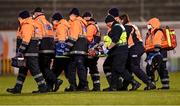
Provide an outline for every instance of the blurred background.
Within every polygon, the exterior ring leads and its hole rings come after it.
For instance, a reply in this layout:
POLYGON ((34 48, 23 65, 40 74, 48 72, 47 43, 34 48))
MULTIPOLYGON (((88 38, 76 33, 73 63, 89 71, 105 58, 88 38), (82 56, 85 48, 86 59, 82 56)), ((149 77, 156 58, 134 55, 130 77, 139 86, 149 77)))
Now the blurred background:
MULTIPOLYGON (((15 70, 18 70, 11 67, 10 58, 14 56, 15 54, 16 31, 17 27, 17 17, 18 13, 22 10, 27 10, 31 11, 38 6, 43 8, 48 20, 54 12, 58 11, 62 13, 67 20, 68 18, 68 14, 71 9, 75 7, 80 9, 81 14, 86 11, 89 11, 93 13, 95 18, 100 26, 102 33, 102 35, 106 33, 106 27, 105 29, 104 19, 107 13, 108 9, 115 7, 120 10, 120 14, 127 13, 130 17, 134 24, 136 24, 140 29, 144 39, 146 34, 147 29, 146 28, 146 23, 150 18, 154 17, 158 17, 162 22, 162 26, 169 26, 170 28, 174 28, 176 32, 178 45, 175 51, 170 51, 168 54, 169 58, 168 67, 169 71, 176 71, 180 70, 180 46, 179 48, 180 40, 180 36, 178 36, 180 33, 180 12, 179 14, 180 6, 180 0, 0 0, 0 75, 7 74, 14 74, 15 70)), ((99 61, 99 68, 102 72, 102 64, 104 59, 102 57, 99 61)), ((142 62, 142 67, 144 68, 146 64, 144 61, 146 55, 143 55, 142 62)))

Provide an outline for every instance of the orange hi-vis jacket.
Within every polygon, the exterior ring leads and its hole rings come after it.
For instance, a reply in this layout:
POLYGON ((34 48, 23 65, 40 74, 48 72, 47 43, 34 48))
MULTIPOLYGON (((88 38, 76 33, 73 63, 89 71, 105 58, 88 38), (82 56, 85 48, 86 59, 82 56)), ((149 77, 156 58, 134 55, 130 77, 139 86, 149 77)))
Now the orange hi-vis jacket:
POLYGON ((163 32, 159 30, 156 30, 160 28, 160 23, 159 19, 155 18, 152 18, 152 19, 148 21, 148 24, 152 26, 152 29, 148 31, 147 36, 146 34, 145 45, 145 51, 148 52, 153 51, 155 47, 161 47, 163 36, 163 32))
POLYGON ((137 26, 133 24, 129 23, 125 25, 127 25, 132 26, 132 30, 128 39, 128 46, 129 48, 133 46, 134 44, 135 46, 135 43, 138 43, 136 42, 135 41, 136 38, 136 41, 141 42, 143 42, 141 33, 140 32, 137 26))
POLYGON ((56 35, 55 36, 58 41, 64 41, 68 38, 69 34, 69 30, 70 26, 68 22, 66 21, 68 20, 62 19, 55 25, 54 26, 54 27, 56 35))
POLYGON ((98 29, 96 25, 97 24, 89 24, 87 27, 87 33, 86 37, 89 42, 92 42, 94 37, 97 36, 101 36, 99 35, 98 34, 99 30, 98 29))
POLYGON ((77 37, 84 35, 82 36, 86 36, 86 32, 87 34, 86 29, 87 24, 86 20, 85 20, 79 16, 80 17, 78 17, 73 21, 70 20, 69 22, 70 26, 70 36, 68 36, 76 40, 79 38, 77 37))
POLYGON ((38 44, 40 37, 35 34, 35 32, 36 28, 34 24, 34 19, 33 21, 31 17, 29 18, 27 18, 20 21, 20 27, 18 29, 18 33, 17 38, 21 38, 22 40, 22 41, 19 48, 24 49, 26 49, 23 46, 23 44, 28 45, 28 47, 26 51, 25 56, 38 56, 38 53, 39 49, 38 44))
POLYGON ((32 38, 32 40, 35 40, 37 39, 38 41, 39 37, 40 36, 35 36, 35 27, 34 22, 31 17, 29 18, 27 18, 21 21, 20 23, 20 27, 18 29, 17 33, 17 37, 19 37, 23 40, 22 41, 28 44, 32 38))
POLYGON ((38 28, 38 30, 36 32, 37 34, 43 37, 53 37, 54 38, 53 28, 52 24, 48 21, 47 20, 44 15, 40 15, 38 16, 34 19, 35 23, 35 26, 39 27, 38 28))

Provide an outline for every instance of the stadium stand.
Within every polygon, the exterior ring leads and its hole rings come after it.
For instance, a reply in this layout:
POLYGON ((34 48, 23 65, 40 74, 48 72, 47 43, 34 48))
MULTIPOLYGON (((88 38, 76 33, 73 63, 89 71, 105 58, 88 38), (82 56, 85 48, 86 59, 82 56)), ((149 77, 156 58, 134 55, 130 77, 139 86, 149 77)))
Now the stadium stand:
POLYGON ((43 7, 47 15, 47 17, 50 17, 53 12, 58 11, 59 11, 66 16, 67 16, 71 8, 75 7, 80 8, 81 12, 88 11, 89 11, 93 12, 95 17, 98 21, 102 21, 104 20, 104 16, 109 8, 114 7, 119 8, 122 12, 123 13, 128 13, 132 20, 135 21, 142 21, 147 20, 151 17, 155 16, 159 18, 164 21, 176 21, 180 20, 180 16, 179 12, 180 8, 180 0, 1 0, 0 3, 0 30, 4 30, 2 29, 9 30, 16 29, 17 24, 16 17, 19 11, 25 9, 32 11, 33 9, 34 8, 38 6, 43 7))

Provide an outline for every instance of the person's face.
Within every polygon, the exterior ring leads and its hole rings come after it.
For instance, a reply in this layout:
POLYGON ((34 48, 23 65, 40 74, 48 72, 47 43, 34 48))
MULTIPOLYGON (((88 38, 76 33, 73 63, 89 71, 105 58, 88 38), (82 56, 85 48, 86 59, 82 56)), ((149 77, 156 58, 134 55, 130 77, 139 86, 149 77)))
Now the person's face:
POLYGON ((113 18, 118 22, 122 24, 123 24, 123 20, 122 20, 118 17, 113 18))
POLYGON ((18 16, 18 20, 20 24, 22 23, 23 19, 19 17, 18 16))
POLYGON ((35 12, 32 16, 33 19, 37 17, 37 13, 35 12))
POLYGON ((53 20, 52 23, 54 25, 56 25, 58 22, 58 20, 53 20))
POLYGON ((153 29, 152 28, 152 27, 149 23, 147 26, 148 31, 149 30, 153 29))
POLYGON ((84 17, 84 20, 88 21, 88 19, 89 21, 91 17, 84 17))
POLYGON ((90 24, 95 24, 95 22, 93 21, 87 21, 89 25, 90 24))
POLYGON ((71 21, 74 21, 76 19, 76 15, 72 14, 69 16, 69 17, 71 21))
POLYGON ((111 28, 111 27, 113 23, 114 22, 109 22, 105 24, 107 25, 107 27, 111 28))

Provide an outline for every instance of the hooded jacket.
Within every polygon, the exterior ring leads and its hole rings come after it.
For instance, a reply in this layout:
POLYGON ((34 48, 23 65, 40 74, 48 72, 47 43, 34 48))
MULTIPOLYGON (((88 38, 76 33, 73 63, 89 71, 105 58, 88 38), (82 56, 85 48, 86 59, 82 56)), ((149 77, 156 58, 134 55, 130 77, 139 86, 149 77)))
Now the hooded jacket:
POLYGON ((163 36, 163 32, 161 30, 157 30, 160 29, 161 24, 160 23, 159 19, 155 18, 153 18, 148 21, 148 25, 151 25, 152 27, 148 32, 146 36, 145 45, 146 52, 147 51, 153 51, 154 48, 161 48, 162 40, 163 36))
POLYGON ((37 54, 39 51, 38 43, 39 41, 39 36, 37 36, 35 35, 35 31, 36 27, 34 26, 34 22, 31 17, 24 19, 20 21, 20 27, 18 29, 18 38, 20 37, 22 40, 21 44, 19 46, 21 47, 18 47, 23 49, 24 48, 23 46, 24 44, 28 46, 25 51, 25 56, 35 56, 39 55, 37 54))
POLYGON ((58 25, 54 25, 54 29, 56 30, 56 37, 58 41, 65 41, 69 35, 69 30, 70 26, 68 22, 66 21, 68 20, 62 19, 56 24, 58 25))

